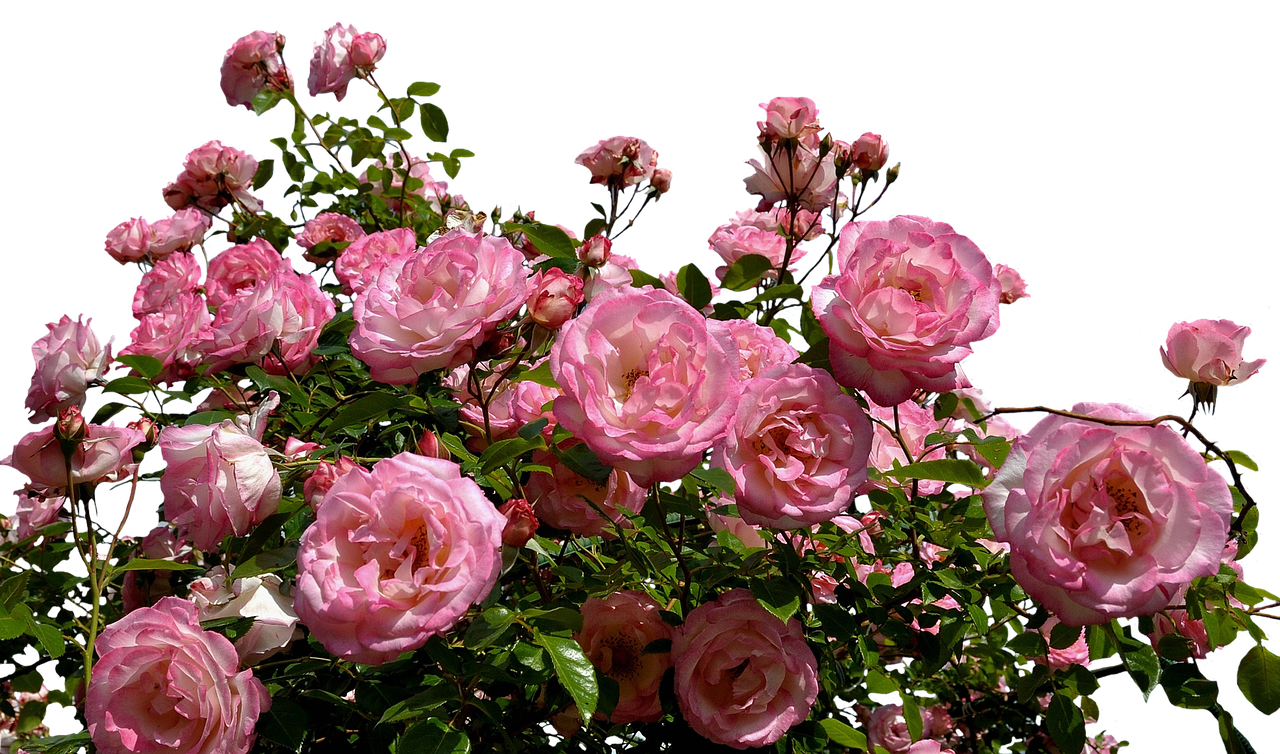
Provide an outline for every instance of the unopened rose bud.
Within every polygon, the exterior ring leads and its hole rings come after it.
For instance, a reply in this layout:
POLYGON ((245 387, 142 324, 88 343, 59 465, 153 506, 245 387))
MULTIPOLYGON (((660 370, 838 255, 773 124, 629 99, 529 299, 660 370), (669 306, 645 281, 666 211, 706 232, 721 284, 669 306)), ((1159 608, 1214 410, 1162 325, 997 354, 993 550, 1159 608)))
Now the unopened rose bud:
POLYGON ((578 249, 578 258, 584 264, 590 267, 598 267, 608 262, 612 255, 611 250, 612 244, 611 240, 602 234, 598 234, 587 239, 578 249))
POLYGON ((833 162, 838 174, 842 176, 850 172, 853 165, 853 146, 847 143, 839 140, 833 140, 832 146, 833 162))
POLYGON ((650 181, 650 185, 656 190, 659 195, 667 193, 670 189, 672 176, 671 171, 664 168, 656 168, 650 181))
POLYGON ((127 423, 126 427, 143 433, 144 441, 132 449, 134 461, 140 463, 146 452, 154 447, 158 438, 159 428, 154 421, 147 417, 143 417, 135 421, 127 423))
POLYGON ((531 318, 538 324, 550 330, 556 330, 575 315, 578 305, 582 303, 584 283, 582 279, 568 274, 558 268, 552 268, 543 273, 538 273, 531 281, 532 293, 526 302, 531 318))
POLYGON ((317 511, 327 492, 339 478, 357 467, 355 461, 342 455, 335 463, 320 461, 314 473, 305 481, 303 486, 304 498, 315 512, 317 511))
POLYGON ((376 33, 368 32, 356 35, 352 40, 349 53, 351 61, 357 68, 368 71, 372 70, 385 54, 386 44, 382 37, 376 33))
POLYGON ((429 430, 425 430, 422 436, 417 443, 418 453, 423 456, 447 460, 451 460, 451 455, 448 449, 441 444, 437 436, 429 430))
POLYGON ((86 425, 79 408, 75 406, 70 406, 59 413, 55 427, 54 435, 62 445, 64 452, 70 454, 86 436, 87 432, 86 425))
POLYGON ((891 184, 897 180, 900 170, 900 163, 899 163, 888 169, 886 176, 886 184, 891 184))
POLYGON ((502 533, 502 540, 505 545, 518 548, 524 546, 534 535, 538 526, 538 521, 530 504, 524 498, 513 498, 499 507, 499 511, 507 520, 502 533))
POLYGON ((886 164, 888 155, 888 148, 887 144, 880 135, 868 132, 859 137, 852 145, 852 161, 855 166, 864 170, 878 171, 886 164))

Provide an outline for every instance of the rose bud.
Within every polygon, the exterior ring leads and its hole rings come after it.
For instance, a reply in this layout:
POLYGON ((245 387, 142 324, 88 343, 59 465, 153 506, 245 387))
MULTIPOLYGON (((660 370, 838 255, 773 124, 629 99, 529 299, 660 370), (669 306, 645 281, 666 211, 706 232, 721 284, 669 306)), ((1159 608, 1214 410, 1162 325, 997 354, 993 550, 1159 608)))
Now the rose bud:
POLYGON ((451 460, 451 455, 448 449, 441 444, 437 436, 431 430, 425 430, 417 445, 418 451, 420 455, 447 460, 451 460))
POLYGON ((70 454, 81 441, 85 438, 87 433, 86 424, 78 406, 70 406, 59 413, 55 427, 54 435, 63 446, 64 451, 70 454))
POLYGON ((612 243, 610 239, 602 234, 598 234, 585 240, 578 249, 578 258, 584 264, 590 267, 598 267, 607 263, 612 255, 611 251, 612 243))
POLYGON ((656 190, 659 195, 667 193, 670 188, 672 175, 670 170, 663 168, 656 168, 649 184, 656 190))
POLYGON ((505 545, 518 548, 524 546, 534 535, 539 523, 531 506, 525 498, 513 498, 499 507, 498 511, 508 519, 502 531, 502 541, 505 545))
POLYGON ((349 54, 351 62, 359 69, 372 70, 385 54, 386 46, 384 39, 377 33, 367 32, 356 35, 351 41, 349 54))
POLYGON ((575 315, 579 304, 583 301, 583 279, 570 275, 557 268, 552 268, 544 272, 536 274, 531 280, 532 293, 526 302, 531 318, 538 324, 551 330, 556 330, 575 315))
POLYGON ((139 431, 144 436, 144 441, 133 449, 135 461, 141 462, 141 455, 151 448, 155 446, 158 438, 159 428, 153 420, 147 417, 143 417, 127 424, 127 428, 139 431))
POLYGON ((855 166, 864 170, 876 171, 880 169, 886 164, 888 155, 888 147, 880 135, 868 132, 859 137, 851 146, 852 152, 852 161, 855 166))
POLYGON ((1251 331, 1249 327, 1237 325, 1230 320, 1202 320, 1175 323, 1169 330, 1165 346, 1160 349, 1163 363, 1170 372, 1189 381, 1187 394, 1192 394, 1196 410, 1203 404, 1213 411, 1218 387, 1233 385, 1246 381, 1265 364, 1265 359, 1245 361, 1242 355, 1244 341, 1251 331))

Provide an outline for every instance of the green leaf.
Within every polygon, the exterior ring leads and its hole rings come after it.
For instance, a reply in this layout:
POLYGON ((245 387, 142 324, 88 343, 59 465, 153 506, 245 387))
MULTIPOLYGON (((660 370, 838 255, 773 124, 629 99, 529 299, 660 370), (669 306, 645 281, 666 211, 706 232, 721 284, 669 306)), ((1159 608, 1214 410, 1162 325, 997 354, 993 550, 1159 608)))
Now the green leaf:
POLYGON ((601 233, 607 227, 607 222, 601 218, 593 218, 585 225, 584 230, 583 237, 588 239, 601 233))
POLYGON ((143 393, 149 392, 152 388, 151 384, 147 379, 131 376, 126 376, 113 379, 104 386, 104 391, 124 395, 143 393))
POLYGON ((1042 635, 1038 631, 1030 630, 1016 636, 1006 644, 1006 649, 1028 658, 1044 657, 1047 652, 1047 646, 1042 635))
POLYGON ((1116 632, 1114 628, 1116 624, 1113 620, 1111 627, 1112 637, 1119 647, 1122 664, 1144 695, 1144 700, 1148 698, 1158 683, 1160 668, 1159 659, 1154 650, 1147 644, 1116 632))
POLYGON ((43 701, 31 700, 22 705, 18 715, 16 726, 16 732, 20 734, 31 733, 43 723, 45 712, 47 708, 47 703, 43 701))
POLYGON ((706 468, 698 467, 688 474, 700 482, 720 492, 732 496, 735 491, 735 480, 726 470, 716 467, 706 468))
POLYGON ((762 303, 774 300, 783 299, 799 299, 803 297, 804 292, 802 286, 798 284, 791 283, 773 286, 761 293, 753 299, 750 303, 762 303))
POLYGON ((1050 703, 1046 714, 1049 733, 1063 754, 1080 754, 1083 750, 1085 742, 1085 725, 1083 715, 1070 698, 1060 694, 1055 694, 1050 703))
POLYGON ((440 85, 430 82, 415 82, 408 87, 407 91, 407 95, 411 97, 427 97, 432 96, 440 90, 440 85))
POLYGON ((471 751, 469 739, 465 733, 452 728, 439 719, 431 718, 420 722, 411 727, 397 739, 394 748, 395 754, 467 754, 471 751))
POLYGON ((529 381, 544 386, 554 388, 560 388, 558 384, 552 375, 550 369, 550 361, 548 358, 534 368, 523 371, 517 376, 512 379, 515 381, 529 381))
POLYGON ((447 140, 449 129, 448 121, 443 111, 437 106, 431 103, 421 103, 421 124, 424 134, 431 140, 435 142, 443 142, 447 140))
POLYGON ((677 276, 677 284, 681 297, 695 309, 700 310, 711 302, 712 290, 709 282, 699 268, 692 264, 688 264, 679 269, 677 276))
POLYGON ((528 440, 522 437, 516 437, 499 441, 489 445, 479 457, 480 473, 484 475, 489 473, 516 459, 524 453, 545 446, 540 438, 535 441, 528 440))
POLYGON ((33 693, 38 692, 43 684, 43 679, 39 672, 34 671, 12 678, 9 682, 13 691, 18 692, 33 693))
POLYGON ((7 611, 12 611, 21 601, 26 590, 26 586, 31 572, 25 570, 0 582, 0 602, 7 611))
POLYGON ((304 406, 309 405, 306 394, 290 379, 281 376, 271 375, 253 364, 245 368, 245 375, 260 389, 267 391, 274 390, 291 398, 296 402, 304 406))
POLYGON ((1269 715, 1280 709, 1280 658, 1270 652, 1261 645, 1257 645, 1243 657, 1238 668, 1237 683, 1245 698, 1264 714, 1269 715))
POLYGON ((899 694, 902 704, 904 718, 911 737, 912 741, 919 741, 923 735, 923 720, 917 703, 913 696, 905 692, 900 692, 899 694))
POLYGON ((233 572, 234 578, 245 578, 271 572, 283 570, 296 562, 297 545, 287 545, 282 547, 264 551, 257 554, 236 566, 233 572))
POLYGON ((1248 455, 1241 451, 1235 450, 1228 450, 1226 453, 1236 465, 1256 472, 1260 469, 1257 464, 1248 455))
POLYGON ((535 631, 535 639, 550 655, 557 679, 578 705, 580 716, 585 720, 590 720, 595 711, 599 693, 595 670, 578 643, 572 639, 547 635, 535 631))
POLYGON ((1164 690, 1169 701, 1176 706, 1189 709, 1211 709, 1218 701, 1218 687, 1216 682, 1206 679, 1194 664, 1180 663, 1166 666, 1161 673, 1160 684, 1164 690))
POLYGON ((561 462, 575 473, 598 484, 603 485, 607 484, 613 469, 606 465, 584 444, 578 444, 565 449, 553 448, 554 453, 561 462))
POLYGON ((33 754, 74 754, 83 750, 90 744, 90 735, 87 731, 74 734, 44 737, 33 739, 28 739, 21 742, 22 749, 33 754))
POLYGON ((1071 646, 1081 638, 1083 632, 1081 627, 1077 626, 1071 626, 1063 623, 1059 623, 1052 628, 1049 644, 1052 649, 1065 649, 1071 646))
POLYGON ((845 747, 861 750, 867 750, 867 742, 864 734, 836 718, 827 718, 817 722, 831 741, 845 747))
POLYGON ((252 109, 255 114, 260 115, 272 109, 281 101, 282 97, 280 92, 269 88, 264 88, 255 94, 252 99, 251 104, 252 109))
POLYGON ((793 616, 799 608, 802 594, 798 587, 791 580, 780 578, 772 578, 767 580, 754 581, 751 585, 751 591, 761 605, 778 618, 785 622, 793 616))
POLYGON ((24 633, 33 637, 37 640, 43 650, 52 658, 61 657, 65 651, 65 642, 58 628, 36 621, 33 613, 27 605, 19 604, 14 607, 12 611, 13 616, 24 623, 24 633))
POLYGON ((349 404, 339 411, 323 432, 323 436, 327 437, 341 429, 358 424, 366 424, 385 415, 393 409, 402 406, 406 398, 402 395, 382 392, 378 392, 363 396, 349 404))
POLYGON ((257 732, 267 739, 283 746, 292 751, 297 751, 305 741, 309 723, 306 709, 287 698, 277 697, 272 699, 271 708, 259 716, 256 726, 257 732))
POLYGON ((981 468, 971 461, 960 459, 939 459, 919 462, 884 472, 886 475, 901 479, 935 480, 950 483, 956 483, 975 488, 984 488, 989 482, 984 478, 981 468))
POLYGON ((95 413, 90 421, 91 424, 102 424, 129 406, 118 402, 111 402, 104 405, 95 413))
MULTIPOLYGON (((117 361, 131 368, 148 380, 152 380, 163 371, 163 364, 160 360, 150 356, 140 355, 124 355, 117 357, 117 361)), ((272 161, 268 160, 266 162, 270 163, 272 161)))
POLYGON ((256 190, 260 189, 267 184, 273 175, 274 167, 274 159, 262 159, 259 163, 252 180, 252 188, 256 190))
POLYGON ((489 645, 502 635, 514 622, 515 614, 510 610, 501 606, 495 606, 485 611, 475 620, 470 625, 464 636, 463 643, 467 648, 476 649, 489 645))
POLYGON ((159 559, 135 558, 113 569, 113 573, 121 573, 129 571, 147 570, 158 571, 200 571, 205 570, 200 566, 192 564, 180 563, 171 560, 159 559))
POLYGON ((744 291, 755 286, 764 274, 773 268, 772 263, 765 256, 754 254, 749 254, 740 258, 731 265, 722 278, 720 287, 736 291, 744 291))
POLYGON ((933 406, 933 410, 934 418, 940 421, 952 416, 956 410, 959 404, 959 397, 954 393, 943 393, 938 396, 933 406))
POLYGON ((516 226, 539 251, 551 257, 568 258, 576 259, 576 254, 572 241, 566 233, 556 226, 539 223, 530 223, 516 226))
POLYGON ((629 270, 632 280, 632 286, 642 288, 649 285, 657 290, 665 290, 665 285, 661 279, 640 270, 629 270))

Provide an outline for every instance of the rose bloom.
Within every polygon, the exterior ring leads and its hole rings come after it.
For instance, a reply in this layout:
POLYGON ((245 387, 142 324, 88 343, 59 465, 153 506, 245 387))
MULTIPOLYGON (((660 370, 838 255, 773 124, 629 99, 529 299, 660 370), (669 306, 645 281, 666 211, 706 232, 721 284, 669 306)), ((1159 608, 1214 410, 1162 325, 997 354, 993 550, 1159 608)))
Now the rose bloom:
POLYGON ((580 272, 585 276, 584 289, 584 301, 590 303, 595 297, 609 290, 622 289, 631 289, 633 280, 629 271, 640 269, 634 259, 621 254, 611 253, 609 259, 593 271, 589 271, 585 269, 580 272))
POLYGON ((18 498, 14 514, 10 517, 9 522, 12 527, 7 534, 6 541, 17 542, 32 536, 48 525, 56 521, 66 501, 64 496, 29 487, 15 492, 18 498))
POLYGON ((371 32, 357 34, 353 39, 350 50, 351 60, 358 69, 373 70, 376 65, 385 56, 386 46, 385 41, 379 34, 371 32))
POLYGON ((718 507, 734 504, 734 500, 729 497, 722 495, 717 499, 716 505, 707 504, 707 519, 709 527, 715 532, 727 531, 734 536, 748 549, 757 549, 767 547, 767 543, 762 536, 759 528, 747 523, 739 516, 725 515, 715 512, 718 507))
POLYGON ((803 97, 777 97, 759 105, 766 113, 766 121, 757 122, 762 142, 788 139, 794 140, 815 134, 821 129, 817 119, 818 111, 816 105, 811 99, 803 97))
POLYGON ((1169 330, 1166 345, 1160 349, 1163 363, 1170 372, 1190 381, 1188 392, 1192 394, 1197 405, 1208 404, 1212 409, 1218 387, 1241 383, 1249 379, 1267 360, 1244 361, 1242 354, 1244 341, 1251 331, 1249 327, 1237 325, 1229 320, 1203 320, 1175 323, 1169 330))
MULTIPOLYGON (((1081 628, 1077 640, 1068 647, 1061 649, 1054 648, 1050 646, 1046 656, 1033 658, 1036 663, 1043 663, 1054 669, 1065 669, 1074 664, 1085 666, 1090 665, 1089 650, 1083 627, 1081 628)), ((1060 622, 1056 616, 1050 616, 1048 620, 1042 625, 1039 631, 1043 636, 1047 646, 1053 630, 1060 622)))
POLYGON ((304 373, 319 360, 312 354, 325 324, 335 315, 334 304, 321 290, 313 277, 284 270, 244 290, 218 308, 206 336, 197 346, 207 365, 207 373, 215 373, 237 364, 258 363, 265 370, 273 374, 304 373))
MULTIPOLYGON (((1105 426, 1077 419, 1049 415, 1014 443, 1011 453, 992 484, 983 493, 984 505, 997 540, 1010 544, 1011 573, 1028 594, 1054 612, 1067 625, 1101 624, 1114 618, 1148 615, 1166 607, 1180 588, 1197 577, 1216 574, 1230 524, 1233 503, 1225 481, 1175 431, 1166 426, 1105 426)), ((1072 412, 1107 419, 1146 421, 1149 417, 1122 404, 1083 404, 1076 405, 1072 412)))
POLYGON ((870 171, 878 171, 887 163, 889 150, 886 142, 877 133, 866 132, 851 145, 851 158, 853 165, 860 169, 870 171))
POLYGON ((205 289, 209 304, 216 308, 235 298, 238 292, 251 287, 281 271, 292 271, 292 267, 270 243, 260 238, 253 238, 249 242, 233 246, 210 259, 205 289))
MULTIPOLYGON (((869 747, 880 746, 893 754, 923 754, 927 752, 939 752, 940 744, 936 741, 925 741, 913 742, 907 726, 901 705, 883 705, 873 710, 867 722, 867 742, 869 747)), ((949 734, 952 728, 951 718, 943 706, 924 707, 919 710, 922 721, 922 739, 932 739, 949 734)))
POLYGON ((740 379, 744 382, 759 374, 769 367, 789 364, 799 356, 798 351, 776 334, 772 328, 760 326, 749 320, 741 319, 731 320, 708 320, 709 329, 723 331, 731 341, 737 345, 739 355, 740 379))
POLYGON ((282 488, 280 477, 260 439, 264 415, 279 402, 270 400, 253 416, 244 415, 213 425, 170 426, 161 431, 158 444, 167 466, 161 479, 165 519, 177 526, 199 551, 213 551, 227 535, 243 536, 276 511, 281 498, 282 488))
POLYGON ((841 385, 864 390, 878 405, 891 406, 907 400, 917 388, 939 392, 970 386, 958 368, 958 362, 972 352, 968 345, 993 334, 999 326, 998 305, 1001 288, 985 255, 967 238, 955 233, 951 226, 921 217, 900 216, 888 221, 867 222, 860 230, 852 225, 842 230, 838 252, 840 274, 827 277, 813 290, 814 311, 829 337, 832 370, 841 385))
POLYGON ((761 196, 757 211, 768 210, 780 202, 786 203, 792 197, 804 209, 818 213, 831 205, 837 194, 838 188, 834 163, 834 153, 830 152, 819 158, 819 146, 816 134, 802 139, 791 150, 779 144, 762 146, 762 161, 752 160, 748 162, 756 172, 744 180, 747 192, 761 196))
POLYGON ((334 93, 338 101, 344 99, 349 84, 356 76, 355 66, 350 57, 350 45, 357 32, 355 27, 338 23, 326 30, 324 38, 321 43, 315 46, 308 79, 309 94, 314 97, 322 93, 334 93))
POLYGON ((671 655, 675 673, 674 690, 684 718, 697 733, 713 742, 739 749, 764 746, 778 741, 793 725, 807 718, 818 691, 816 658, 804 640, 801 624, 794 618, 784 622, 766 610, 747 589, 734 589, 692 610, 674 638, 671 655))
MULTIPOLYGON (((940 447, 931 453, 934 458, 927 457, 924 452, 928 446, 925 441, 929 434, 945 429, 945 423, 935 420, 931 409, 923 408, 908 400, 898 406, 898 422, 899 434, 910 452, 912 461, 916 462, 942 457, 945 449, 940 447)), ((872 447, 869 462, 871 467, 883 472, 888 472, 899 466, 907 465, 908 461, 899 442, 885 426, 895 427, 894 411, 891 407, 871 406, 870 416, 883 424, 873 423, 872 447)), ((936 480, 920 480, 917 485, 921 495, 931 495, 939 493, 947 484, 936 480)), ((890 478, 884 481, 867 481, 858 491, 863 494, 877 488, 884 489, 887 484, 897 484, 890 478)))
POLYGON ((531 539, 535 536, 539 523, 532 507, 526 499, 520 498, 512 498, 498 508, 499 512, 506 520, 501 537, 503 544, 509 547, 521 548, 531 539))
POLYGON ((139 608, 102 630, 94 645, 99 658, 87 690, 84 715, 96 750, 102 754, 167 751, 189 754, 246 754, 254 745, 257 718, 271 707, 271 699, 264 685, 248 670, 240 671, 235 649, 227 638, 201 628, 194 604, 176 597, 165 597, 153 607, 139 608))
POLYGON ((134 317, 140 319, 151 313, 158 312, 174 299, 185 293, 195 293, 200 285, 202 270, 192 253, 177 253, 156 262, 155 266, 143 275, 134 295, 132 307, 134 317))
POLYGON ((1018 272, 1011 267, 997 263, 993 269, 1001 287, 1000 304, 1010 304, 1022 298, 1030 297, 1026 290, 1026 283, 1018 272))
POLYGON ((582 165, 590 171, 592 176, 590 183, 598 183, 617 188, 636 185, 652 177, 658 154, 644 141, 634 137, 616 136, 601 141, 585 150, 575 159, 575 163, 582 165))
POLYGON ((373 379, 390 384, 409 384, 428 371, 450 368, 469 361, 477 348, 499 324, 513 314, 528 296, 527 274, 523 266, 523 256, 504 238, 476 235, 457 229, 433 241, 420 252, 403 252, 387 258, 366 290, 355 301, 353 313, 356 325, 349 338, 353 353, 370 368, 373 379))
POLYGON ((377 232, 357 238, 338 257, 334 265, 335 273, 345 293, 350 296, 362 293, 372 282, 385 260, 395 255, 413 251, 418 248, 416 236, 411 228, 398 228, 393 230, 377 232))
POLYGON ((240 38, 226 51, 221 71, 221 87, 229 106, 243 105, 252 110, 252 100, 262 90, 292 91, 293 83, 281 56, 285 43, 284 35, 258 30, 240 38))
POLYGON ((585 310, 562 329, 551 351, 551 370, 563 392, 553 405, 557 420, 590 447, 604 462, 628 472, 642 487, 681 478, 701 461, 703 452, 723 437, 737 408, 739 389, 736 345, 724 343, 709 331, 704 317, 686 303, 666 291, 629 289, 600 295, 585 310))
POLYGON ((244 578, 228 579, 225 567, 219 566, 189 584, 189 599, 196 605, 200 621, 236 617, 253 619, 253 626, 235 641, 234 646, 242 664, 248 668, 284 650, 296 639, 302 636, 291 600, 281 594, 282 580, 273 573, 244 578))
MULTIPOLYGON (((132 428, 84 423, 86 435, 77 445, 70 459, 70 481, 76 484, 94 484, 100 481, 117 481, 131 474, 136 467, 132 455, 133 448, 145 440, 143 433, 132 428)), ((0 461, 1 465, 7 465, 26 475, 38 491, 51 494, 58 490, 65 490, 68 484, 67 460, 54 433, 56 422, 23 436, 15 446, 11 455, 0 461)))
POLYGON ((365 232, 356 221, 344 215, 333 212, 326 212, 318 215, 306 223, 302 232, 295 237, 296 242, 305 250, 302 257, 317 265, 325 264, 340 252, 331 251, 321 254, 310 251, 316 246, 322 243, 339 244, 350 244, 366 236, 365 232))
POLYGON ((114 259, 122 265, 131 262, 139 262, 147 257, 151 249, 152 232, 149 224, 142 218, 133 218, 119 224, 106 235, 105 250, 114 259))
POLYGON ((871 423, 855 399, 842 391, 828 373, 800 364, 773 366, 743 385, 740 406, 731 430, 712 456, 712 464, 728 471, 735 481, 735 496, 742 519, 751 524, 786 529, 805 527, 828 521, 847 510, 857 487, 865 481, 872 438, 871 423))
POLYGON ((83 407, 88 386, 105 374, 111 361, 111 342, 102 345, 90 327, 91 320, 81 322, 81 316, 74 321, 64 314, 58 322, 47 324, 48 333, 33 343, 31 350, 35 366, 25 405, 33 414, 29 420, 35 423, 56 417, 61 410, 72 406, 83 407))
POLYGON ((654 641, 673 638, 674 631, 660 616, 661 607, 652 597, 642 592, 625 590, 612 593, 603 598, 589 597, 581 608, 582 628, 574 637, 599 673, 616 681, 619 687, 618 702, 609 716, 609 721, 619 724, 656 721, 664 715, 658 695, 662 677, 672 660, 669 652, 644 653, 644 649, 654 641))
MULTIPOLYGON (((774 269, 765 277, 776 277, 776 268, 783 264, 787 240, 774 229, 764 228, 735 221, 717 228, 708 240, 710 247, 724 260, 725 265, 717 268, 716 275, 722 280, 730 266, 746 255, 758 255, 767 258, 774 269)), ((795 248, 787 269, 793 269, 791 264, 805 255, 803 250, 795 248)))
POLYGON ((638 514, 644 506, 645 489, 636 485, 627 473, 618 469, 613 469, 605 485, 599 485, 568 468, 551 452, 534 452, 534 463, 547 466, 552 469, 552 474, 536 471, 531 473, 525 485, 525 490, 538 518, 554 527, 570 531, 581 536, 598 536, 615 528, 607 523, 611 521, 626 527, 630 525, 622 511, 638 514))
POLYGON ((580 261, 588 267, 598 267, 608 262, 612 254, 612 241, 603 234, 599 234, 589 237, 578 247, 577 254, 580 261))
MULTIPOLYGON (((492 392, 501 373, 490 371, 480 380, 479 392, 485 395, 492 393, 489 406, 487 425, 476 387, 468 377, 469 367, 460 367, 444 380, 444 385, 451 388, 455 397, 461 405, 460 412, 464 425, 472 435, 474 441, 467 443, 482 450, 489 445, 485 438, 487 426, 489 436, 494 442, 515 436, 520 428, 541 418, 547 418, 548 422, 542 433, 549 443, 556 424, 553 412, 543 408, 561 393, 558 389, 527 380, 505 381, 496 392, 492 392)), ((541 365, 540 361, 531 366, 535 368, 541 365)))
MULTIPOLYGON (((165 367, 156 380, 171 384, 191 377, 202 358, 195 346, 209 335, 211 320, 204 297, 190 291, 177 293, 157 310, 136 315, 140 321, 130 336, 131 342, 119 355, 146 355, 159 359, 165 367)), ((140 290, 135 296, 135 304, 139 295, 147 295, 140 290)))
POLYGON ((258 167, 257 160, 242 151, 225 146, 215 139, 195 149, 186 155, 183 172, 163 190, 165 202, 176 211, 194 205, 214 213, 234 201, 253 211, 261 210, 264 205, 249 192, 258 167))
POLYGON ((150 246, 150 256, 155 260, 161 260, 176 252, 184 252, 203 242, 205 235, 212 227, 212 219, 208 214, 195 207, 189 207, 178 211, 170 217, 151 224, 152 240, 150 246))
POLYGON ((551 330, 557 330, 576 314, 578 305, 583 301, 583 280, 564 272, 558 268, 551 268, 545 272, 537 272, 529 281, 530 295, 526 303, 531 319, 538 324, 551 330))
POLYGON ((298 573, 294 607, 301 620, 330 652, 348 661, 380 665, 423 645, 431 636, 451 629, 470 607, 487 597, 501 570, 501 536, 506 521, 475 483, 462 475, 456 463, 405 452, 378 462, 370 472, 357 467, 337 480, 326 495, 312 524, 303 534, 297 556, 298 573))

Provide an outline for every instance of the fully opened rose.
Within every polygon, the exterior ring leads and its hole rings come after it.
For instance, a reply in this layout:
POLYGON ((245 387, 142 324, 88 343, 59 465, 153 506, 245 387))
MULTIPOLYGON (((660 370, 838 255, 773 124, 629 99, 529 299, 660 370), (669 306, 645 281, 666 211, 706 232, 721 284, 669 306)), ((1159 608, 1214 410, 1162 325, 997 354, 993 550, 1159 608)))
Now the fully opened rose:
POLYGON ((642 592, 625 590, 612 593, 603 598, 588 598, 581 607, 583 626, 575 637, 598 672, 616 681, 619 688, 618 701, 608 718, 614 723, 653 722, 664 716, 658 692, 664 673, 671 665, 670 652, 644 651, 655 641, 673 638, 673 629, 660 617, 661 606, 650 596, 642 592))
POLYGON ((323 498, 313 524, 303 534, 297 555, 298 573, 294 607, 299 618, 330 653, 363 664, 382 664, 421 646, 432 636, 450 629, 472 605, 484 599, 496 583, 501 567, 501 537, 506 521, 475 482, 461 476, 457 463, 405 452, 377 462, 371 471, 356 467, 338 479, 323 498))
POLYGON ((703 452, 724 435, 736 410, 739 391, 736 343, 720 340, 708 330, 705 318, 686 303, 666 291, 628 289, 599 295, 579 316, 565 324, 551 352, 551 371, 564 392, 555 402, 556 419, 586 443, 603 461, 628 472, 641 486, 680 478, 700 463, 703 452))
MULTIPOLYGON (((1070 625, 1101 624, 1114 618, 1149 615, 1166 607, 1178 590, 1195 578, 1217 573, 1230 523, 1233 503, 1225 481, 1173 430, 1166 426, 1106 426, 1078 419, 1050 415, 1017 441, 995 480, 983 493, 984 506, 997 540, 1010 544, 1011 571, 1024 590, 1070 625)), ((1106 419, 1143 421, 1151 418, 1122 404, 1077 404, 1071 412, 1106 419)))

